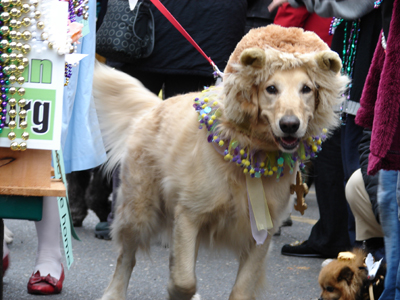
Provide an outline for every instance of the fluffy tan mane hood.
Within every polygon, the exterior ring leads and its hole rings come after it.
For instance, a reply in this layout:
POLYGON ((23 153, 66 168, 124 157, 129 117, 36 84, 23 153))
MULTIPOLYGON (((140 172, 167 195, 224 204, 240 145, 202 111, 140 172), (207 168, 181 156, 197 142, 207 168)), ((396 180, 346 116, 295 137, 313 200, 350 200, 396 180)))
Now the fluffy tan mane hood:
POLYGON ((259 48, 264 50, 268 48, 272 48, 285 53, 298 54, 303 54, 322 51, 326 50, 330 50, 329 46, 318 37, 315 33, 298 28, 297 27, 285 28, 278 25, 272 25, 250 30, 250 32, 243 37, 236 47, 230 57, 224 73, 231 73, 234 71, 232 65, 240 62, 240 56, 245 49, 254 48, 259 48))
POLYGON ((304 68, 317 89, 318 95, 318 102, 317 109, 309 125, 308 135, 318 135, 323 127, 330 131, 338 125, 338 118, 332 108, 341 103, 343 94, 349 82, 348 76, 339 75, 342 65, 341 60, 337 53, 329 49, 328 45, 319 38, 315 33, 306 31, 300 28, 285 28, 278 25, 270 25, 265 27, 250 30, 241 40, 230 57, 225 69, 224 82, 224 93, 226 97, 224 103, 226 116, 231 122, 241 123, 245 117, 242 103, 238 103, 237 99, 242 98, 244 102, 251 103, 252 86, 259 86, 266 82, 271 75, 278 70, 288 70, 296 68, 304 68))

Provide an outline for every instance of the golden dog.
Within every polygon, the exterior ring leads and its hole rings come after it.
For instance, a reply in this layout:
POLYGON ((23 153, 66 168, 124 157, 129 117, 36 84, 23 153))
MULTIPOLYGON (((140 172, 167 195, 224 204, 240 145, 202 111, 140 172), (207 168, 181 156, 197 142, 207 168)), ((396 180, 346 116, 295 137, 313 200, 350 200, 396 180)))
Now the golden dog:
POLYGON ((333 129, 339 122, 331 106, 338 104, 348 81, 346 77, 340 76, 341 62, 338 56, 313 33, 294 28, 287 29, 273 25, 250 31, 237 46, 229 59, 221 87, 212 88, 205 92, 181 95, 162 101, 143 87, 141 83, 125 74, 102 65, 96 65, 94 82, 94 94, 106 147, 109 152, 109 171, 119 164, 121 168, 121 184, 118 194, 116 217, 112 225, 112 237, 120 251, 114 276, 101 300, 125 300, 130 276, 135 265, 135 254, 138 249, 148 250, 151 239, 166 229, 170 237, 170 278, 168 286, 169 300, 190 300, 196 293, 195 263, 199 245, 203 242, 217 246, 225 246, 236 252, 239 258, 239 271, 229 300, 255 300, 264 282, 264 262, 272 236, 288 213, 290 201, 290 185, 295 182, 297 162, 292 166, 280 164, 269 170, 264 164, 252 166, 259 152, 266 157, 295 153, 306 140, 321 133, 322 128, 333 129), (255 179, 261 182, 273 227, 269 227, 267 239, 256 245, 252 235, 246 181, 255 179), (208 119, 206 115, 210 110, 214 114, 208 119), (214 132, 211 137, 207 129, 214 132))

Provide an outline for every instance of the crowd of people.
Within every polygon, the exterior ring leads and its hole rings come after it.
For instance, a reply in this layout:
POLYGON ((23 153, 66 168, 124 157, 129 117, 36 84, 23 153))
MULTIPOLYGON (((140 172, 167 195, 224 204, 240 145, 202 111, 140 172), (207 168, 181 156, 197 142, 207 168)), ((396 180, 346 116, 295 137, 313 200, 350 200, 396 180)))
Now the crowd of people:
MULTIPOLYGON (((184 5, 175 1, 164 0, 164 4, 186 29, 190 27, 192 36, 222 70, 233 49, 244 34, 252 28, 274 23, 286 27, 298 27, 317 33, 342 59, 342 73, 351 79, 343 104, 335 109, 341 120, 341 125, 325 143, 322 151, 312 160, 314 181, 320 217, 313 227, 307 240, 282 246, 281 254, 291 256, 335 258, 340 252, 359 247, 372 254, 376 260, 383 258, 387 266, 385 289, 379 300, 400 299, 400 125, 400 74, 396 68, 400 59, 400 0, 325 1, 321 0, 238 0, 203 1, 191 0, 184 5)), ((138 78, 149 90, 166 98, 182 93, 199 90, 212 84, 214 80, 207 61, 180 35, 156 8, 152 7, 157 26, 155 33, 156 44, 152 55, 135 64, 129 64, 107 59, 107 64, 138 78)), ((72 83, 66 88, 63 123, 63 145, 68 173, 79 172, 99 166, 107 159, 104 148, 98 144, 98 123, 90 108, 91 96, 87 87, 91 85, 89 71, 93 69, 95 51, 94 47, 95 23, 92 19, 91 24, 93 30, 81 44, 82 52, 92 56, 79 67, 85 69, 85 75, 75 76, 72 83), (77 120, 87 120, 88 133, 74 131, 77 120), (83 141, 87 143, 87 147, 73 146, 83 141), (85 149, 85 153, 76 153, 80 149, 85 149)), ((44 199, 44 219, 37 223, 39 246, 35 268, 28 286, 29 293, 53 294, 61 291, 64 274, 59 246, 59 229, 49 233, 49 223, 56 224, 58 220, 52 212, 57 209, 51 199, 44 199), (40 275, 51 275, 58 284, 50 286, 40 275)), ((112 208, 108 207, 102 213, 101 222, 96 228, 101 238, 109 239, 109 226, 112 221, 112 208)), ((117 169, 113 177, 113 200, 119 182, 117 169)), ((8 260, 9 252, 4 241, 3 263, 8 260)), ((103 12, 106 7, 106 1, 101 1, 103 12)), ((90 2, 93 12, 95 3, 90 2)))

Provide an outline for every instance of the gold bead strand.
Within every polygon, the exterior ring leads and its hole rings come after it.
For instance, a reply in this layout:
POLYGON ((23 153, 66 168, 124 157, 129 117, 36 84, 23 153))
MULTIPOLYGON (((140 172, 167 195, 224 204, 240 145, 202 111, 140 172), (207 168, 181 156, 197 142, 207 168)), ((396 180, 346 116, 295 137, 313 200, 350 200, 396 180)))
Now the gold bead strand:
MULTIPOLYGON (((2 35, 2 39, 0 42, 0 47, 2 50, 1 59, 1 63, 3 67, 3 74, 5 75, 3 81, 5 86, 10 85, 10 76, 12 72, 11 68, 9 66, 9 55, 12 51, 10 47, 10 42, 12 38, 9 34, 13 35, 15 33, 11 31, 9 27, 11 18, 11 9, 13 12, 13 14, 18 14, 18 10, 14 10, 10 7, 11 1, 9 0, 1 0, 1 4, 3 8, 3 11, 0 16, 3 23, 1 29, 2 35)), ((11 131, 9 132, 7 136, 9 140, 13 141, 10 146, 12 150, 18 150, 18 143, 14 141, 16 137, 14 130, 16 127, 16 123, 15 118, 17 114, 16 111, 16 102, 15 98, 9 98, 9 100, 7 96, 6 101, 10 108, 8 112, 9 118, 9 123, 8 125, 11 131)), ((7 90, 7 88, 4 89, 7 90)))
MULTIPOLYGON (((20 108, 19 116, 20 118, 20 128, 24 130, 24 131, 21 136, 21 137, 24 141, 19 144, 19 147, 21 151, 23 151, 27 149, 27 144, 26 142, 29 138, 29 134, 27 130, 28 126, 28 124, 26 120, 27 112, 25 109, 26 101, 24 98, 22 98, 18 100, 18 104, 20 108)), ((18 92, 19 96, 24 96, 25 92, 25 88, 19 87, 18 92)))
MULTIPOLYGON (((22 74, 29 61, 24 55, 30 53, 31 47, 28 43, 32 38, 32 34, 27 28, 31 23, 32 18, 38 19, 41 13, 36 10, 30 20, 29 15, 31 15, 31 6, 33 4, 35 8, 38 4, 31 1, 31 5, 25 3, 20 0, 1 0, 2 5, 8 7, 4 10, 8 15, 3 16, 4 25, 8 25, 8 40, 0 42, 3 47, 3 53, 1 57, 3 62, 8 65, 3 69, 5 74, 9 76, 7 82, 10 85, 17 83, 21 85, 26 81, 22 74), (24 45, 22 41, 28 42, 24 45), (7 53, 4 51, 7 46, 7 53)), ((20 126, 23 131, 21 137, 23 141, 19 144, 15 141, 11 143, 11 149, 24 151, 27 147, 26 142, 29 138, 29 134, 27 131, 27 112, 24 108, 26 104, 26 99, 15 99, 17 90, 20 97, 25 94, 25 88, 17 88, 11 85, 8 89, 8 93, 13 97, 9 99, 10 110, 9 113, 10 118, 9 127, 10 128, 9 139, 13 141, 16 137, 14 130, 16 127, 16 117, 18 114, 20 126), (19 113, 17 113, 16 104, 18 103, 19 109, 19 113)))

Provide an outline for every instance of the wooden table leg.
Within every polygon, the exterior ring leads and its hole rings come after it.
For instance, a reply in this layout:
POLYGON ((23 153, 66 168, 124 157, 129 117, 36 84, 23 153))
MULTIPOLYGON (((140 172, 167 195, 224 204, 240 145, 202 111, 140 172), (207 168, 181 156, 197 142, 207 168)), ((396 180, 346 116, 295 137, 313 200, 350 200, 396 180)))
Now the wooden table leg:
MULTIPOLYGON (((4 223, 2 218, 0 218, 0 239, 1 243, 0 250, 0 257, 3 258, 3 248, 4 230, 4 223)), ((1 277, 0 284, 0 300, 4 299, 3 298, 3 260, 2 258, 0 265, 0 273, 1 277)))

